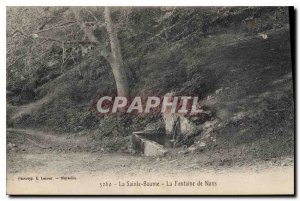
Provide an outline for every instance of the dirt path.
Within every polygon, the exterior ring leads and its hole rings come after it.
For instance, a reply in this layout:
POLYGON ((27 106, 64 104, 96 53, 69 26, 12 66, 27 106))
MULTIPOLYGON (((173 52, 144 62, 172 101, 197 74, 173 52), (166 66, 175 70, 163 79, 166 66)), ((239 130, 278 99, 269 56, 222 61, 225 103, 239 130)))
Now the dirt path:
POLYGON ((259 160, 242 157, 242 154, 234 150, 219 152, 208 152, 195 154, 160 157, 147 157, 125 153, 107 153, 99 151, 95 152, 87 151, 89 146, 94 143, 86 137, 82 136, 72 137, 28 129, 7 129, 7 168, 8 192, 14 194, 26 193, 37 194, 51 193, 60 194, 92 194, 121 193, 138 194, 143 193, 148 194, 152 194, 156 192, 153 188, 125 188, 118 186, 118 182, 137 181, 157 181, 163 184, 167 181, 175 182, 175 180, 190 181, 209 181, 218 183, 218 188, 205 188, 201 190, 194 188, 180 188, 158 189, 164 194, 170 193, 187 194, 196 192, 196 194, 214 193, 244 193, 275 192, 292 193, 293 189, 293 157, 288 157, 265 160, 259 160), (59 178, 54 181, 45 181, 47 182, 34 181, 29 183, 25 181, 18 181, 20 177, 46 177, 59 178), (115 188, 99 188, 101 182, 112 182, 115 188), (75 177, 77 181, 69 181, 61 180, 60 177, 75 177), (282 187, 283 182, 287 183, 282 187))
POLYGON ((195 170, 212 169, 220 171, 226 169, 241 167, 249 167, 253 169, 265 169, 271 167, 282 167, 293 166, 293 158, 289 157, 277 158, 265 160, 257 159, 245 156, 238 149, 234 149, 211 152, 207 152, 183 155, 171 155, 164 157, 147 157, 134 155, 127 153, 110 153, 99 151, 94 151, 90 147, 98 145, 86 136, 62 135, 29 129, 7 129, 7 142, 8 164, 10 167, 9 172, 18 172, 28 170, 33 170, 38 171, 46 167, 50 170, 61 172, 65 170, 74 172, 87 171, 112 171, 116 172, 121 171, 129 172, 137 170, 142 170, 149 172, 158 170, 163 171, 175 172, 182 171, 187 172, 191 170, 195 170))
POLYGON ((46 151, 42 149, 49 149, 51 151, 65 150, 66 151, 70 150, 74 151, 78 148, 84 149, 88 145, 90 140, 84 136, 78 136, 60 135, 53 133, 35 130, 33 129, 7 129, 7 135, 8 151, 20 152, 19 151, 34 153, 37 152, 39 153, 44 151, 46 151))
MULTIPOLYGON (((158 193, 165 194, 260 194, 270 194, 275 193, 289 194, 293 193, 293 185, 294 171, 291 163, 287 167, 284 163, 269 162, 227 166, 203 166, 201 156, 196 157, 170 158, 151 158, 126 154, 114 153, 89 153, 75 152, 59 153, 51 151, 47 152, 31 154, 29 153, 9 154, 7 159, 8 175, 8 192, 12 194, 48 194, 50 193, 59 194, 154 194, 158 193), (216 186, 192 187, 165 187, 167 183, 184 182, 206 182, 216 184, 216 186), (120 183, 135 183, 138 182, 159 182, 163 187, 161 188, 120 186, 120 183), (48 181, 20 181, 19 177, 32 178, 40 177, 55 178, 54 180, 48 181), (99 187, 100 184, 107 185, 108 183, 112 185, 111 187, 99 187), (62 177, 75 178, 75 180, 71 180, 61 179, 62 177)), ((283 159, 282 162, 291 162, 292 159, 283 159)))
POLYGON ((51 94, 50 94, 35 102, 30 103, 26 105, 19 106, 16 110, 14 114, 12 115, 11 119, 13 120, 18 118, 25 114, 29 114, 36 110, 37 110, 44 104, 50 101, 52 96, 51 94))

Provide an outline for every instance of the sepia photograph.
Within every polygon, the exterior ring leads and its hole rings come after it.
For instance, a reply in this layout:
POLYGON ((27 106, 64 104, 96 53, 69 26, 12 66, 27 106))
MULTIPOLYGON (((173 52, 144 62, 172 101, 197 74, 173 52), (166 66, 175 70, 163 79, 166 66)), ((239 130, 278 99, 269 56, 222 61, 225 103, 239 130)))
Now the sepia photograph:
POLYGON ((129 6, 6 6, 6 191, 8 195, 295 195, 295 189, 295 26, 295 7, 281 6, 153 6, 149 7, 129 6))

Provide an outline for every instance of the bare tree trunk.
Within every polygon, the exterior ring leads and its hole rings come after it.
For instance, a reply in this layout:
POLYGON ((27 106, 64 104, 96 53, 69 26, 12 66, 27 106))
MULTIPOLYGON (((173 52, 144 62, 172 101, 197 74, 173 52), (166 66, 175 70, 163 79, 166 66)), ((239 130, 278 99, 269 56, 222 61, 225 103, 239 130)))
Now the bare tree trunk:
POLYGON ((119 42, 117 35, 117 31, 114 29, 109 7, 105 7, 105 11, 104 12, 106 27, 109 37, 111 49, 111 65, 113 72, 117 88, 118 96, 128 96, 129 91, 128 86, 128 82, 126 72, 123 63, 120 45, 119 42))

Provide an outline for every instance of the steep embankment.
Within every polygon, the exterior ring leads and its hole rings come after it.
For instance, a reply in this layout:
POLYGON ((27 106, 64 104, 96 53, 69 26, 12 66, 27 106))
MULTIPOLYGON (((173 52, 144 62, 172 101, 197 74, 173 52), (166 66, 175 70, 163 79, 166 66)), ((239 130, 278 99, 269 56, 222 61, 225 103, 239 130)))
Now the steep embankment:
POLYGON ((293 84, 289 33, 286 29, 281 31, 268 33, 268 38, 264 39, 260 37, 256 37, 250 40, 227 46, 216 51, 212 57, 205 64, 206 68, 215 69, 211 76, 215 78, 215 92, 208 95, 205 100, 207 106, 211 108, 215 114, 221 121, 221 125, 214 130, 217 137, 218 147, 231 147, 240 145, 247 146, 250 152, 256 157, 272 157, 293 154, 294 136, 294 115, 293 84))

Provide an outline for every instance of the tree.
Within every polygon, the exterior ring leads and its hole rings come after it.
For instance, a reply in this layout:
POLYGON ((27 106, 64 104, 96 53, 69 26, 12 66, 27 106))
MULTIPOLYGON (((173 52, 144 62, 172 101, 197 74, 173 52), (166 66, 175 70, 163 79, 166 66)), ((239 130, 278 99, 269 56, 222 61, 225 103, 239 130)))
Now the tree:
POLYGON ((118 93, 118 96, 127 96, 129 92, 128 86, 128 82, 126 72, 123 65, 121 50, 118 37, 117 32, 114 28, 113 23, 111 17, 110 8, 106 6, 104 12, 106 28, 108 33, 110 42, 111 52, 110 64, 112 68, 116 84, 118 93))
MULTIPOLYGON (((104 8, 96 8, 94 14, 92 8, 78 7, 53 7, 31 8, 23 8, 10 8, 7 13, 9 17, 10 21, 7 28, 7 46, 10 47, 7 52, 7 60, 8 72, 15 72, 14 66, 18 66, 23 65, 23 68, 17 68, 18 71, 22 70, 30 75, 34 69, 28 69, 34 66, 41 66, 38 64, 33 66, 33 63, 44 61, 45 55, 49 55, 53 48, 59 48, 61 53, 60 62, 62 69, 70 61, 76 64, 78 57, 83 56, 89 46, 93 46, 99 52, 99 56, 104 57, 111 67, 115 80, 118 96, 128 96, 129 92, 127 75, 124 67, 119 39, 117 34, 118 30, 111 17, 111 11, 109 7, 104 8), (102 30, 104 27, 108 37, 104 40, 98 37, 94 33, 95 30, 102 30), (101 17, 102 21, 95 16, 101 17), (82 55, 78 55, 80 51, 82 55)), ((24 73, 17 73, 23 76, 24 73)))
MULTIPOLYGON (((128 83, 126 72, 124 68, 121 50, 116 28, 114 26, 111 16, 110 7, 105 7, 104 11, 105 25, 109 38, 111 51, 108 53, 104 50, 99 41, 94 34, 90 29, 86 27, 85 23, 82 19, 80 15, 80 10, 76 6, 73 10, 75 17, 79 24, 81 29, 84 33, 84 35, 88 38, 90 42, 94 43, 100 47, 100 55, 105 57, 109 63, 112 69, 116 85, 117 91, 118 96, 128 96, 129 92, 128 83)), ((103 24, 96 23, 96 26, 103 27, 103 24)))

